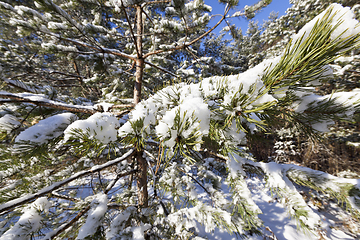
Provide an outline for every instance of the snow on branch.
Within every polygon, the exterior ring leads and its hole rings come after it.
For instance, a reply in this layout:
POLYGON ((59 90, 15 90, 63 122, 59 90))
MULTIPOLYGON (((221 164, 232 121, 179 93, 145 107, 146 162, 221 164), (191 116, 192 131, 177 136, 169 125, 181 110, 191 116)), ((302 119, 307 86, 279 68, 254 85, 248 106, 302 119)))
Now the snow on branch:
POLYGON ((41 106, 53 108, 64 110, 72 112, 79 112, 91 114, 95 113, 98 111, 92 106, 87 106, 73 105, 62 103, 60 102, 47 99, 44 95, 40 94, 18 93, 18 94, 6 92, 4 91, 0 91, 0 98, 11 99, 13 99, 19 102, 25 102, 33 104, 39 106, 41 106))
MULTIPOLYGON (((122 156, 111 161, 105 163, 105 164, 93 166, 92 168, 87 170, 81 171, 66 179, 62 181, 54 183, 50 186, 46 187, 34 194, 30 194, 7 202, 1 205, 0 206, 0 215, 4 214, 9 210, 13 208, 21 205, 35 199, 43 196, 81 177, 97 172, 102 171, 102 170, 115 165, 122 161, 123 161, 135 154, 135 151, 132 149, 126 153, 122 156)), ((131 172, 126 172, 120 175, 123 177, 134 173, 134 171, 129 171, 131 172)))
POLYGON ((23 82, 19 80, 15 80, 4 78, 0 78, 4 81, 11 86, 12 86, 24 91, 34 93, 38 93, 40 92, 38 88, 37 90, 36 87, 29 86, 23 82))

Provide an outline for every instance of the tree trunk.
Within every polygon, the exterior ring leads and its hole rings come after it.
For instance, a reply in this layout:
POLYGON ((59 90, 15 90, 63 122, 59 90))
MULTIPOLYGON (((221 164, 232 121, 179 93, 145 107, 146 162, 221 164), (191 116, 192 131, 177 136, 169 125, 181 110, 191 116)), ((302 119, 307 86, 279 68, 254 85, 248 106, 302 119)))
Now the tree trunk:
MULTIPOLYGON (((144 63, 142 45, 143 26, 142 19, 142 11, 141 6, 136 6, 136 24, 137 28, 136 45, 137 50, 136 69, 135 81, 134 92, 134 103, 135 105, 139 103, 141 99, 141 89, 144 67, 144 63)), ((136 159, 138 171, 137 178, 138 203, 140 207, 144 208, 148 207, 148 200, 147 177, 147 164, 146 159, 143 158, 143 151, 138 151, 135 157, 136 159)))
POLYGON ((142 20, 142 11, 141 6, 136 6, 136 21, 137 29, 136 44, 137 53, 136 66, 135 80, 134 93, 134 103, 135 105, 140 102, 141 98, 141 90, 142 82, 144 67, 143 51, 142 46, 143 25, 142 20))
POLYGON ((147 162, 142 155, 143 155, 143 151, 139 151, 136 155, 137 164, 138 170, 137 178, 138 198, 138 203, 140 207, 144 208, 148 207, 148 199, 147 180, 147 162))

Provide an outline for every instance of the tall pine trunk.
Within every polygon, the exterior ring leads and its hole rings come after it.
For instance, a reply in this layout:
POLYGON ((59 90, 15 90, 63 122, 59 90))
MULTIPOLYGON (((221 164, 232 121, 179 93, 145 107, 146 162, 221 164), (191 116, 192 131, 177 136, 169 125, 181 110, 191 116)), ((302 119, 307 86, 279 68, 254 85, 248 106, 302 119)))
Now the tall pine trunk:
POLYGON ((136 46, 137 50, 136 69, 135 77, 134 96, 134 103, 135 105, 139 103, 141 99, 141 90, 142 82, 144 67, 143 51, 142 46, 143 25, 142 20, 142 11, 141 6, 136 6, 136 23, 137 27, 136 46))
MULTIPOLYGON (((137 28, 136 45, 137 49, 136 70, 134 92, 134 103, 135 105, 139 103, 141 99, 141 90, 143 75, 144 68, 144 64, 142 44, 143 27, 142 16, 142 10, 141 6, 136 6, 136 24, 137 28)), ((138 203, 140 207, 148 207, 148 200, 147 177, 147 163, 143 156, 143 151, 139 150, 136 155, 136 159, 138 171, 137 178, 138 203)))

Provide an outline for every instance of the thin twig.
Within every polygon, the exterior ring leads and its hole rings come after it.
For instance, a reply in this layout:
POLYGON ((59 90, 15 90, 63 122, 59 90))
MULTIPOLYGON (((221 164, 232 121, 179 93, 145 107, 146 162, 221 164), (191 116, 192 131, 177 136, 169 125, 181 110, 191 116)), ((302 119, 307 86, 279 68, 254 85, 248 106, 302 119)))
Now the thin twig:
MULTIPOLYGON (((122 8, 123 11, 129 26, 130 32, 132 36, 135 46, 137 54, 137 57, 140 58, 141 56, 141 55, 138 48, 137 43, 137 41, 132 28, 131 23, 125 8, 122 0, 121 0, 122 8)), ((136 19, 136 16, 135 17, 136 19)))
POLYGON ((154 64, 147 61, 144 61, 144 63, 149 65, 153 67, 166 73, 175 77, 177 77, 179 76, 161 67, 154 65, 154 64))

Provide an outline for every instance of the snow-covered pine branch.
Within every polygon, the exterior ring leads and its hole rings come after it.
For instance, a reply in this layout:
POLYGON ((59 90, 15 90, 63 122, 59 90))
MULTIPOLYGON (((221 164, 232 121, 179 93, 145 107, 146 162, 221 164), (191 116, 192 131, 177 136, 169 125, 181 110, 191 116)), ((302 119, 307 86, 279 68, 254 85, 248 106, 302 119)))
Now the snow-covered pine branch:
MULTIPOLYGON (((115 159, 106 163, 101 165, 93 166, 91 169, 82 171, 70 177, 45 188, 34 194, 27 195, 17 199, 15 199, 4 204, 0 205, 0 214, 4 214, 8 210, 21 205, 29 202, 32 200, 36 199, 54 191, 71 182, 77 179, 93 173, 95 172, 102 171, 102 170, 115 165, 125 160, 131 156, 134 152, 133 150, 129 150, 128 152, 121 157, 115 159)), ((128 172, 124 174, 122 175, 125 176, 132 174, 134 172, 128 172)))

